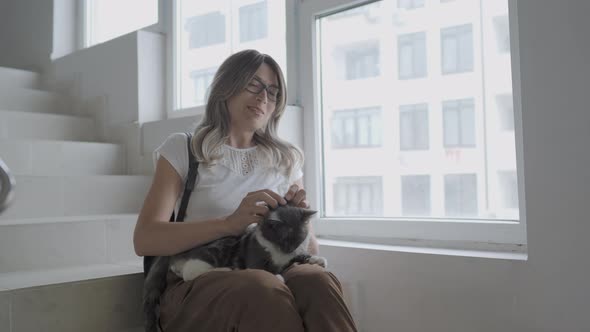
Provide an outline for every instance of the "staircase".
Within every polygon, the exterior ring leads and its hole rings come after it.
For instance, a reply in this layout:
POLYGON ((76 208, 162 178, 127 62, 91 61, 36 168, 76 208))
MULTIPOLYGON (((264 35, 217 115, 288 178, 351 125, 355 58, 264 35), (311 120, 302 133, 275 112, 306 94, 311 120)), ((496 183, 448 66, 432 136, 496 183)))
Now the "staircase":
POLYGON ((96 126, 93 119, 72 115, 67 98, 51 92, 39 90, 39 78, 37 73, 0 67, 0 157, 10 169, 16 180, 15 196, 12 204, 0 216, 0 332, 102 332, 107 331, 124 332, 141 331, 142 318, 140 306, 142 281, 141 261, 133 252, 132 235, 137 215, 152 179, 147 176, 126 175, 126 153, 123 145, 97 142, 96 126))

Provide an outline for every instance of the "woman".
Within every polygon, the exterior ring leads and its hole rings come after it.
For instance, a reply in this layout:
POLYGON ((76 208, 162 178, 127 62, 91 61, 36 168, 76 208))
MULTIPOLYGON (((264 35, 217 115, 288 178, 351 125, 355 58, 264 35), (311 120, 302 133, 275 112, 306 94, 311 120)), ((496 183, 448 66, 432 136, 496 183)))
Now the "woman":
MULTIPOLYGON (((195 131, 191 145, 192 151, 200 163, 198 180, 190 200, 184 223, 168 223, 172 209, 177 209, 188 170, 188 156, 185 134, 172 134, 156 151, 157 165, 152 185, 148 193, 138 219, 134 235, 134 245, 137 254, 157 256, 172 255, 225 236, 242 234, 250 224, 260 222, 271 208, 289 202, 298 206, 307 207, 301 169, 303 156, 300 150, 276 136, 278 122, 285 110, 286 91, 283 74, 279 66, 271 57, 250 49, 230 56, 219 68, 212 83, 205 114, 195 131)), ((164 332, 187 331, 235 331, 246 332, 282 331, 356 331, 352 318, 343 300, 340 284, 333 274, 316 265, 295 265, 284 273, 284 283, 270 273, 260 270, 212 271, 186 283, 169 271, 166 290, 160 300, 160 324, 164 332)), ((309 250, 314 254, 318 251, 317 241, 312 237, 309 250)))

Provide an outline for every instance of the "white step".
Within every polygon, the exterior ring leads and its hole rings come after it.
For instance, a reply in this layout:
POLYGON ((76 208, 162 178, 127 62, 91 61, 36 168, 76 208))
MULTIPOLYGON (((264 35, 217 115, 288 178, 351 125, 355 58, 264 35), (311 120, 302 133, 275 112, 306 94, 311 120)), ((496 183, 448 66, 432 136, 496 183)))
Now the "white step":
POLYGON ((69 216, 138 213, 144 200, 151 183, 151 176, 140 176, 120 175, 110 176, 106 175, 88 176, 30 176, 16 175, 15 179, 16 183, 13 203, 0 216, 0 220, 69 216))
POLYGON ((126 160, 125 147, 122 145, 106 143, 36 140, 0 140, 0 157, 9 168, 14 175, 119 175, 126 174, 126 160))
POLYGON ((65 98, 54 93, 45 91, 21 88, 2 88, 0 91, 0 110, 6 110, 26 112, 47 113, 57 113, 62 114, 69 113, 69 105, 65 98))
MULTIPOLYGON (((63 268, 96 264, 128 264, 132 262, 139 263, 139 259, 136 255, 133 248, 133 233, 138 214, 125 214, 123 215, 107 215, 72 217, 0 220, 0 274, 37 270, 63 268)), ((0 277, 0 288, 8 286, 5 282, 3 287, 0 277)))
POLYGON ((140 266, 95 265, 86 267, 8 274, 0 277, 0 332, 99 332, 112 331, 116 332, 137 331, 143 322, 141 304, 143 277, 140 266), (28 286, 24 282, 20 285, 5 283, 10 289, 1 290, 3 280, 20 280, 29 280, 28 286))
POLYGON ((37 73, 23 70, 3 67, 0 67, 0 88, 15 87, 34 89, 38 87, 39 81, 39 74, 37 73))
POLYGON ((0 139, 35 139, 75 141, 96 141, 96 132, 94 119, 86 117, 52 114, 33 113, 14 111, 0 111, 0 139))

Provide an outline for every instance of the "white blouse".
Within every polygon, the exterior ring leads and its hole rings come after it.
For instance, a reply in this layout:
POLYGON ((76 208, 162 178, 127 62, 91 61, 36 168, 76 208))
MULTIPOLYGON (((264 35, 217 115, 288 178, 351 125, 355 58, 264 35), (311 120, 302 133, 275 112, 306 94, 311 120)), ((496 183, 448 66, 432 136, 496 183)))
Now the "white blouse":
MULTIPOLYGON (((233 213, 247 193, 263 189, 269 189, 284 197, 290 185, 303 176, 301 169, 296 170, 289 179, 276 168, 271 165, 263 165, 261 153, 256 146, 244 149, 238 149, 224 144, 221 149, 223 158, 210 168, 199 163, 197 179, 194 190, 190 198, 186 212, 185 221, 189 222, 225 216, 233 213)), ((173 133, 153 152, 154 164, 162 156, 171 164, 185 183, 189 168, 188 161, 187 138, 184 133, 173 133)), ((182 194, 177 201, 175 210, 177 214, 180 204, 182 194)))

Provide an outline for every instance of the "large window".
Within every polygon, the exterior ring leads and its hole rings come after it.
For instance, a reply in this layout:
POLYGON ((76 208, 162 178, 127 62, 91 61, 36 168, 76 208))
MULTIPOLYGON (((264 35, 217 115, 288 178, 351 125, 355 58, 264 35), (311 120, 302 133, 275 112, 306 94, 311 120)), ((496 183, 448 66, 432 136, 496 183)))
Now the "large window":
MULTIPOLYGON (((206 101, 204 93, 211 82, 211 68, 218 68, 222 61, 232 54, 245 49, 254 49, 272 56, 279 64, 286 76, 286 17, 284 0, 271 1, 261 0, 174 0, 174 75, 173 79, 172 108, 175 111, 200 108, 201 112, 206 101)), ((172 116, 178 113, 184 114, 186 112, 175 112, 172 116)))
POLYGON ((104 42, 158 22, 158 0, 127 0, 123 1, 113 0, 84 0, 85 33, 84 40, 85 47, 90 46, 104 42))
POLYGON ((506 23, 497 17, 508 17, 508 0, 456 1, 451 5, 443 1, 377 1, 358 6, 351 0, 334 0, 329 4, 321 2, 301 2, 301 29, 302 38, 301 63, 303 74, 302 101, 305 108, 306 158, 314 163, 306 169, 310 188, 319 188, 309 195, 319 209, 319 234, 325 236, 361 238, 369 242, 378 239, 414 239, 474 242, 478 241, 521 245, 526 243, 523 213, 518 202, 520 180, 517 172, 518 130, 510 130, 514 125, 512 78, 510 50, 498 45, 498 35, 506 36, 506 23), (361 125, 353 111, 378 107, 380 116, 364 123, 372 123, 379 118, 378 125, 361 125), (380 138, 377 149, 356 149, 370 140, 371 136, 380 138), (374 208, 368 209, 366 196, 383 203, 374 208), (369 186, 367 179, 380 179, 369 186))

